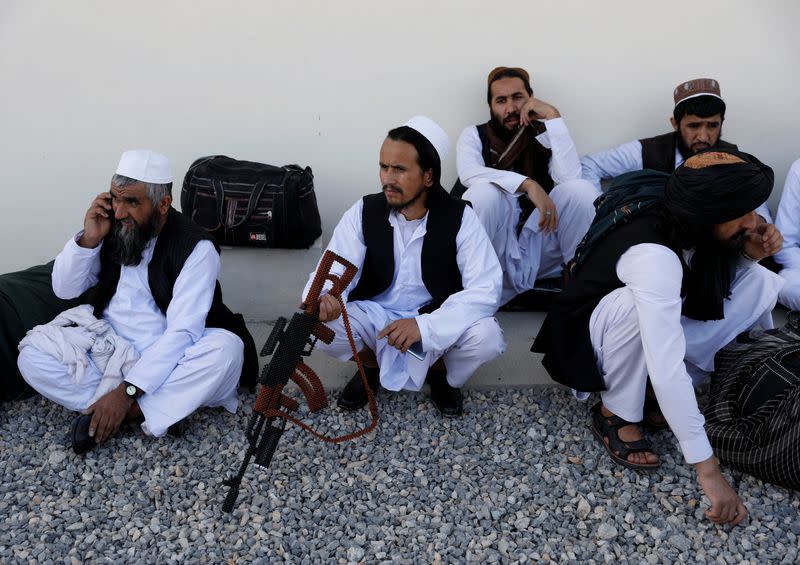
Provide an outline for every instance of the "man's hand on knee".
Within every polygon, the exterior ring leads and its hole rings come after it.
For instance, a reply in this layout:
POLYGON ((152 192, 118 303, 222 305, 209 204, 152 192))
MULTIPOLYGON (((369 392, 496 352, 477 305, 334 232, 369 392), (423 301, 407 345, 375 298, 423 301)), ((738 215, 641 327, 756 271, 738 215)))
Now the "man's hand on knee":
POLYGON ((394 321, 388 325, 378 334, 377 338, 382 339, 386 336, 388 344, 405 353, 411 345, 421 340, 421 336, 418 325, 415 318, 408 318, 394 321))
POLYGON ((124 393, 124 383, 119 386, 99 399, 88 408, 88 413, 93 414, 89 430, 89 435, 95 438, 96 443, 101 443, 116 433, 126 416, 134 401, 124 393))
POLYGON ((318 314, 319 320, 323 322, 335 320, 341 315, 341 305, 339 301, 328 293, 319 298, 319 310, 318 314))

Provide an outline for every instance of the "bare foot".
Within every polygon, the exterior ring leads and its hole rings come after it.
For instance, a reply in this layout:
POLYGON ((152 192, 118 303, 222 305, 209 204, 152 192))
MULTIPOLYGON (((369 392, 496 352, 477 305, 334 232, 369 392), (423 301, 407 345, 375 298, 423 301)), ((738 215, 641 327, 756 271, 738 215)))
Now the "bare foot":
MULTIPOLYGON (((618 429, 618 434, 621 441, 626 442, 633 442, 644 438, 638 425, 631 424, 618 429)), ((646 452, 630 453, 627 458, 628 462, 636 464, 656 464, 660 461, 658 457, 654 452, 646 452)), ((614 414, 601 404, 601 415, 605 417, 613 416, 614 414)), ((608 438, 604 438, 606 445, 608 445, 608 438)))

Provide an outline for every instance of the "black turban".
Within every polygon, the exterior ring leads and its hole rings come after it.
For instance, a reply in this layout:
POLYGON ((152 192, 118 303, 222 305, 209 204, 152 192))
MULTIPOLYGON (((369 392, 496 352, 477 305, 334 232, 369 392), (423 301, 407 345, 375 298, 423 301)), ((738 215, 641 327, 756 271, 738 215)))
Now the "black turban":
POLYGON ((743 217, 766 201, 772 189, 774 178, 773 170, 751 155, 735 151, 711 149, 691 157, 673 173, 666 185, 664 201, 667 211, 689 230, 698 233, 690 269, 684 282, 686 297, 683 304, 683 313, 688 317, 700 320, 720 319, 724 317, 723 299, 729 298, 738 252, 723 247, 712 237, 712 226, 743 217))
POLYGON ((771 192, 774 180, 774 174, 771 168, 763 164, 754 156, 736 151, 709 149, 690 158, 673 173, 666 185, 664 202, 667 208, 676 218, 689 224, 711 225, 723 223, 740 217, 754 210, 766 201, 771 192))

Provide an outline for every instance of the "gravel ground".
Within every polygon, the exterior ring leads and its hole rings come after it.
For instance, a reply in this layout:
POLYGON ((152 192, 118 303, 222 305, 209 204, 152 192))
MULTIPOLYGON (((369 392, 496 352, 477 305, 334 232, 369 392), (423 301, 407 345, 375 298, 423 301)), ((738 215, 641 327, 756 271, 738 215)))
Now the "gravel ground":
MULTIPOLYGON (((219 482, 241 462, 244 427, 254 396, 247 396, 238 416, 208 409, 192 417, 184 437, 155 440, 131 429, 84 457, 75 456, 65 443, 72 414, 38 397, 0 407, 0 563, 97 562, 156 563, 189 562, 395 563, 526 562, 533 561, 754 563, 799 561, 800 495, 736 472, 729 473, 751 514, 744 526, 733 529, 715 526, 701 516, 708 505, 695 483, 693 473, 682 461, 674 438, 666 431, 653 437, 664 464, 657 473, 641 474, 614 465, 589 433, 586 409, 561 388, 543 387, 515 390, 468 391, 465 418, 453 421, 440 418, 424 394, 385 394, 379 397, 382 419, 374 436, 341 446, 323 445, 295 427, 285 432, 270 470, 249 469, 234 513, 220 511, 226 490, 219 482)), ((357 418, 332 409, 312 418, 330 433, 344 433, 366 423, 366 411, 357 418)))

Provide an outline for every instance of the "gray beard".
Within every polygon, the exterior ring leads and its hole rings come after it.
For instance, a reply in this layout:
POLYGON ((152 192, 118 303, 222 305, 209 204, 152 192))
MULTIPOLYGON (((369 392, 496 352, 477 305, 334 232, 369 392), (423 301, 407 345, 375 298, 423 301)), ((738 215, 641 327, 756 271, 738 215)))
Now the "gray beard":
POLYGON ((123 266, 135 266, 141 263, 144 249, 157 232, 159 224, 159 215, 154 212, 145 224, 141 224, 135 223, 134 227, 129 230, 124 228, 121 222, 115 221, 113 231, 113 239, 114 251, 112 255, 112 260, 117 263, 123 266))

